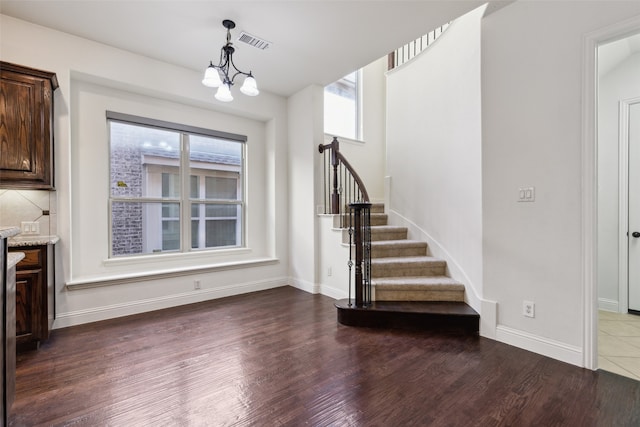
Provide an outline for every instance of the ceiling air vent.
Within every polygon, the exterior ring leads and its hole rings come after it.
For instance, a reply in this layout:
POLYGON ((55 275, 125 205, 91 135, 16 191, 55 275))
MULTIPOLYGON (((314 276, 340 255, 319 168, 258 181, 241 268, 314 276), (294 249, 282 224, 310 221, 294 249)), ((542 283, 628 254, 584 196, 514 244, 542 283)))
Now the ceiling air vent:
POLYGON ((264 50, 271 46, 271 42, 261 39, 255 36, 249 34, 243 31, 240 34, 237 40, 241 42, 245 43, 259 49, 264 50))

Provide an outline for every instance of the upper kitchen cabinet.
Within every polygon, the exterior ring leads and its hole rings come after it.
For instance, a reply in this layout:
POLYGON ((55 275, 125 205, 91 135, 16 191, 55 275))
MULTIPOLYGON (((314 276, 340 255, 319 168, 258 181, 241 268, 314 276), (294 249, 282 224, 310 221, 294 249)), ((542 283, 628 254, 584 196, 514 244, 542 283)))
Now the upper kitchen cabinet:
POLYGON ((53 93, 58 87, 56 74, 0 61, 0 188, 23 189, 41 189, 54 190, 53 133, 53 93))

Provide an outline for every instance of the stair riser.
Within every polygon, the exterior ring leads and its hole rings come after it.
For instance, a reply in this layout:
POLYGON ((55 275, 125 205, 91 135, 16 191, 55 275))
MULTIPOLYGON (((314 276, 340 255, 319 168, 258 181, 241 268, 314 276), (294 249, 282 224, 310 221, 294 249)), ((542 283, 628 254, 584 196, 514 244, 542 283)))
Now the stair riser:
MULTIPOLYGON (((403 240, 407 239, 407 230, 392 231, 378 232, 372 227, 371 241, 380 241, 399 240, 403 240)), ((348 230, 344 229, 342 232, 342 242, 348 245, 349 241, 349 237, 348 230)))
POLYGON ((397 277, 438 276, 445 275, 445 267, 440 265, 433 266, 427 265, 421 265, 408 267, 402 266, 385 265, 384 267, 380 268, 380 266, 372 265, 372 269, 371 273, 373 278, 384 277, 397 277))
POLYGON ((417 256, 425 256, 427 253, 427 249, 426 244, 424 246, 412 247, 372 247, 372 258, 400 257, 417 256))
POLYGON ((415 291, 399 291, 376 289, 375 292, 375 301, 441 301, 464 302, 464 291, 439 291, 435 290, 415 291))
MULTIPOLYGON (((371 213, 384 213, 384 204, 382 203, 372 203, 370 210, 371 213)), ((348 212, 350 208, 349 207, 348 205, 343 208, 343 212, 348 212)))
MULTIPOLYGON (((349 215, 336 215, 333 219, 333 228, 345 228, 349 227, 349 222, 350 220, 349 215), (342 223, 340 222, 342 218, 342 223)), ((381 214, 371 214, 371 226, 387 225, 387 221, 388 219, 387 215, 381 214)))

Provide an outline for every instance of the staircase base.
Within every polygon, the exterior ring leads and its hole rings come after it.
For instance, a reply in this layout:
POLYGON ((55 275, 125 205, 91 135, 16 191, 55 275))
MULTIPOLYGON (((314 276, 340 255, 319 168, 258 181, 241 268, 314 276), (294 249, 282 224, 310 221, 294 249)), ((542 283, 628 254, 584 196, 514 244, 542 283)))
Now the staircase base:
POLYGON ((349 326, 412 330, 424 330, 442 332, 478 335, 480 317, 478 313, 465 303, 461 302, 401 301, 377 301, 366 307, 359 308, 349 304, 350 300, 342 299, 335 302, 337 310, 337 319, 339 323, 349 326))

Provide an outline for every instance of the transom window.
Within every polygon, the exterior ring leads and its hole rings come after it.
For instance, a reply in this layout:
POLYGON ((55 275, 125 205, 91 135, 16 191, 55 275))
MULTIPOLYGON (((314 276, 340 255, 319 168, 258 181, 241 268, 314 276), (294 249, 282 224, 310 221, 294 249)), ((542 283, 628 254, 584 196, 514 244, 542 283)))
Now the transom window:
POLYGON ((178 252, 243 246, 244 212, 244 136, 108 112, 107 117, 110 133, 110 227, 111 257, 117 257, 172 252, 178 252))

